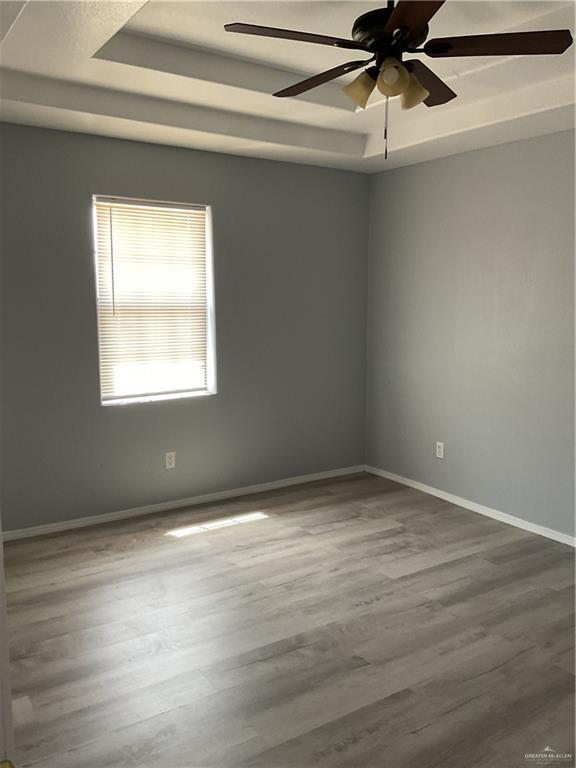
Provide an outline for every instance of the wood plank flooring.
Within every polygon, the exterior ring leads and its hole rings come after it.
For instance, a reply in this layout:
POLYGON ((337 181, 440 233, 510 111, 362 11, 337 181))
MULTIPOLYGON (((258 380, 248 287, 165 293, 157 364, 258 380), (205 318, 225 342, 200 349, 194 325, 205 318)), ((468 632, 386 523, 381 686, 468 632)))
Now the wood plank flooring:
POLYGON ((527 768, 526 755, 547 747, 574 754, 574 553, 571 548, 483 517, 417 491, 372 476, 356 475, 225 502, 6 544, 6 553, 14 693, 20 713, 17 735, 19 768, 335 768, 527 768), (178 538, 164 535, 169 529, 260 511, 268 517, 178 538))

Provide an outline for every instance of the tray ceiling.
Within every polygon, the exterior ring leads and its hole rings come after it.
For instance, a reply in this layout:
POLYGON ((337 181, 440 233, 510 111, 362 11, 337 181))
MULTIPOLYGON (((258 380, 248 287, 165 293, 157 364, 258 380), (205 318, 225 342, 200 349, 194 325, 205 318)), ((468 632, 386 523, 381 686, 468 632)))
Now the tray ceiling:
MULTIPOLYGON (((366 111, 357 111, 340 89, 354 74, 294 99, 274 99, 270 93, 302 78, 359 56, 354 52, 281 40, 226 34, 223 23, 240 21, 348 37, 355 17, 379 5, 362 2, 222 2, 108 1, 60 2, 0 2, 0 116, 6 121, 175 145, 372 172, 522 138, 566 129, 574 126, 574 46, 561 56, 446 59, 426 60, 460 97, 445 106, 429 109, 424 106, 402 113, 397 98, 390 103, 390 156, 386 162, 383 156, 383 97, 375 98, 366 111)), ((431 22, 431 36, 574 27, 574 2, 461 2, 448 0, 431 22)))

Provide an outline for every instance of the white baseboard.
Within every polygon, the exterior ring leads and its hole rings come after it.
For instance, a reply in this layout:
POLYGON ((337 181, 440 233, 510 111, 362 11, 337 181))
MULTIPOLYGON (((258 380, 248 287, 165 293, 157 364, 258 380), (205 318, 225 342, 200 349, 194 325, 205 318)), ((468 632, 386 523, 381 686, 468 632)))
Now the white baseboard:
POLYGON ((93 526, 158 512, 168 511, 211 502, 230 499, 300 484, 354 474, 366 471, 365 465, 358 465, 311 474, 288 478, 186 498, 164 502, 123 510, 21 529, 5 531, 1 534, 4 541, 8 541, 62 532, 78 528, 93 526))
POLYGON ((576 538, 569 535, 522 519, 399 475, 368 465, 358 465, 288 478, 186 498, 164 502, 123 510, 21 529, 2 532, 3 541, 8 541, 62 532, 79 528, 88 527, 135 517, 199 505, 216 501, 237 498, 251 494, 264 492, 300 484, 365 472, 411 487, 459 506, 505 523, 571 546, 576 548, 576 538))
POLYGON ((569 535, 522 519, 463 498, 427 485, 372 466, 367 465, 363 469, 369 473, 411 487, 469 510, 528 531, 574 547, 576 546, 576 538, 569 535))

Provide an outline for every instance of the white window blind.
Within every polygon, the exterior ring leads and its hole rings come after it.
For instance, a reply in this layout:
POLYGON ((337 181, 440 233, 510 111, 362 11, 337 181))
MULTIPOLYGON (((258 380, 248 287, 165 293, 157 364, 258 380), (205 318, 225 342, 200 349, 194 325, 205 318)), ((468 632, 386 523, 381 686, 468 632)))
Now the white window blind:
POLYGON ((165 399, 215 392, 214 352, 214 331, 210 212, 206 206, 194 206, 95 196, 93 202, 97 288, 97 306, 101 396, 102 404, 117 404, 141 400, 165 399))

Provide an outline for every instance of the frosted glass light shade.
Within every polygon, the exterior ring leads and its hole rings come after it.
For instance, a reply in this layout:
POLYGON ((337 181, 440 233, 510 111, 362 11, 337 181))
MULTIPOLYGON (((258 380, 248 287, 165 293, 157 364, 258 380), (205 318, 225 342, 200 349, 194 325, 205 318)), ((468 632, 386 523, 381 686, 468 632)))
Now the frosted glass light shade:
POLYGON ((350 83, 343 88, 343 90, 358 106, 364 109, 376 85, 375 80, 366 70, 359 75, 350 83))
POLYGON ((403 110, 411 109, 424 101, 430 94, 421 84, 414 74, 410 74, 408 86, 401 96, 401 105, 403 110))
POLYGON ((407 69, 396 59, 389 57, 383 61, 377 80, 377 89, 384 95, 390 97, 396 96, 402 94, 409 85, 410 75, 407 69))

